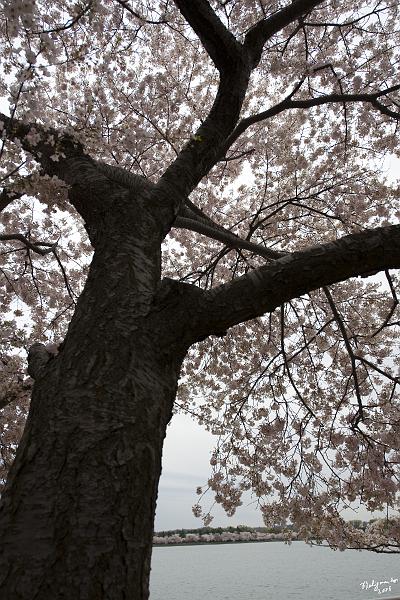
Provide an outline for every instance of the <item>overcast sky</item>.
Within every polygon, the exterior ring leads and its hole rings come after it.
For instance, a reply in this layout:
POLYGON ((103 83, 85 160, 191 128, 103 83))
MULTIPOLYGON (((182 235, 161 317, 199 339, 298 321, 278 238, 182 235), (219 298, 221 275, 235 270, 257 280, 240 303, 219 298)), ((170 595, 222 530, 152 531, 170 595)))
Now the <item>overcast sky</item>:
MULTIPOLYGON (((173 417, 172 424, 168 427, 163 456, 163 469, 160 482, 156 516, 155 529, 157 531, 186 528, 196 528, 204 526, 201 519, 195 518, 192 513, 192 507, 197 501, 196 487, 205 486, 209 477, 211 468, 209 462, 214 437, 189 417, 185 415, 178 414, 173 417)), ((248 495, 232 519, 228 518, 220 507, 216 506, 212 512, 214 519, 211 526, 235 526, 241 524, 252 526, 263 526, 261 514, 252 498, 248 495)), ((384 516, 379 513, 368 513, 364 509, 354 512, 349 510, 344 513, 345 519, 355 519, 368 520, 374 517, 384 516)), ((210 493, 203 507, 208 510, 213 501, 213 497, 210 493)))
MULTIPOLYGON (((163 468, 159 490, 155 527, 156 531, 180 528, 197 528, 203 525, 201 519, 195 518, 192 513, 192 507, 197 501, 196 487, 205 486, 210 475, 210 467, 209 463, 211 451, 213 447, 213 436, 189 417, 185 415, 178 414, 173 417, 172 424, 168 427, 163 456, 163 468)), ((243 524, 251 526, 263 526, 261 515, 254 505, 247 506, 245 502, 233 518, 228 518, 220 507, 212 511, 214 518, 211 526, 225 526, 243 524)), ((210 494, 203 507, 208 509, 212 503, 214 497, 210 494)))

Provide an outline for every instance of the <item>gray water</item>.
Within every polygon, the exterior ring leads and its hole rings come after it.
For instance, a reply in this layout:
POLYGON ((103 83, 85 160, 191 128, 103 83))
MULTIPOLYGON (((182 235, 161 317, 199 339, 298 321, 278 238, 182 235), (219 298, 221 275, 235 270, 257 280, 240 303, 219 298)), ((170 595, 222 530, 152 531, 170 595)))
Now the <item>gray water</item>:
POLYGON ((355 551, 335 552, 327 548, 310 547, 302 542, 295 542, 289 546, 281 542, 251 543, 157 547, 153 549, 152 569, 150 588, 150 600, 360 600, 400 598, 400 555, 378 555, 364 551, 360 552, 355 551))

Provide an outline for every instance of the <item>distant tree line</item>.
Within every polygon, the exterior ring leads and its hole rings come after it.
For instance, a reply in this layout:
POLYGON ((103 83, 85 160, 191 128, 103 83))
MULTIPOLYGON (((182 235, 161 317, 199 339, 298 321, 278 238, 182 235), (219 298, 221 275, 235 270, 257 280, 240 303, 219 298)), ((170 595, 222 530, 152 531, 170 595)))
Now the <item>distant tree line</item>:
MULTIPOLYGON (((206 526, 199 528, 188 529, 190 528, 177 529, 155 532, 152 542, 156 544, 161 543, 174 544, 179 543, 180 540, 193 543, 202 542, 208 543, 213 542, 240 541, 266 541, 280 539, 299 539, 298 532, 293 524, 286 524, 282 523, 269 527, 252 527, 245 525, 222 527, 214 527, 206 526)), ((356 529, 365 531, 367 527, 378 521, 378 519, 373 519, 366 521, 358 519, 348 521, 356 529)))

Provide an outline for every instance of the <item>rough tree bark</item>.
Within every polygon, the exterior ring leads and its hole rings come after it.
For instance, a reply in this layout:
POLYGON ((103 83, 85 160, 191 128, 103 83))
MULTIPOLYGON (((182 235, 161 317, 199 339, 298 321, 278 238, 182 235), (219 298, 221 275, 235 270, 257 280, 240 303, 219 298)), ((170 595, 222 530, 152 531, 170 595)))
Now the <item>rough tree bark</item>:
POLYGON ((147 598, 153 525, 163 441, 174 401, 180 366, 190 341, 187 334, 190 311, 183 292, 190 286, 175 286, 170 281, 160 282, 160 227, 154 215, 159 211, 144 208, 144 200, 115 185, 114 190, 100 174, 96 181, 91 173, 86 179, 79 175, 79 184, 73 193, 77 203, 82 195, 96 196, 99 205, 103 199, 104 211, 89 219, 88 226, 95 252, 87 282, 59 355, 46 359, 46 350, 39 345, 32 348, 29 369, 35 380, 31 410, 17 458, 12 468, 0 511, 2 550, 0 566, 1 599, 96 599, 147 598))

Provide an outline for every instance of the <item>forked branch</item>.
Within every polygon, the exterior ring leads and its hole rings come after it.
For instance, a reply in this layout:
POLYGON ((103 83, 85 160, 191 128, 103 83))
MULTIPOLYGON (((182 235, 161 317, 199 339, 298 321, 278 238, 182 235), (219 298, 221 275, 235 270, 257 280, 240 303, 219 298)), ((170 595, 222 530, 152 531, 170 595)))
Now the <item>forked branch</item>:
POLYGON ((220 71, 220 84, 212 108, 202 124, 163 175, 157 184, 159 197, 164 198, 165 204, 172 209, 172 217, 177 216, 179 208, 201 180, 225 154, 226 141, 236 127, 247 91, 251 72, 258 64, 264 44, 269 38, 316 6, 324 0, 294 0, 290 5, 259 22, 247 32, 244 44, 239 44, 232 34, 226 30, 207 0, 174 0, 177 5, 202 42, 204 47, 220 71))
POLYGON ((257 66, 261 58, 263 48, 267 41, 274 35, 300 17, 308 13, 314 8, 320 4, 322 4, 322 0, 293 0, 289 5, 274 13, 269 17, 257 23, 247 32, 244 43, 244 47, 251 58, 251 65, 253 69, 257 66))
POLYGON ((207 0, 175 0, 175 3, 186 20, 198 36, 203 46, 219 71, 223 74, 238 58, 242 52, 241 46, 232 33, 225 27, 211 7, 207 0))

